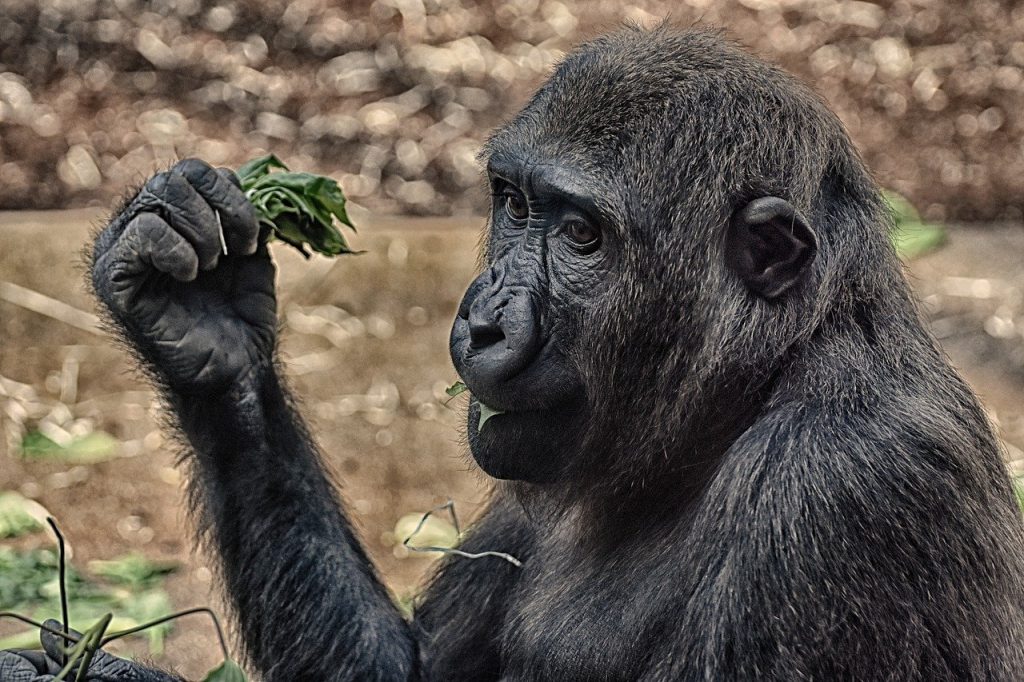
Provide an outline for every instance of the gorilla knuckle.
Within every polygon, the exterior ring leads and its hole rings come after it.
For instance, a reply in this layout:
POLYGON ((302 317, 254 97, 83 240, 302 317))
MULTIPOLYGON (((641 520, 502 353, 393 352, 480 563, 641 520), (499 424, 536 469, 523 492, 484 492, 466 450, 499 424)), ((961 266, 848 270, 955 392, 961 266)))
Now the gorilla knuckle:
POLYGON ((215 170, 226 180, 239 189, 241 189, 241 181, 238 175, 232 169, 224 167, 220 167, 215 170))
POLYGON ((171 230, 170 226, 157 214, 150 212, 143 212, 134 217, 129 224, 129 230, 126 231, 126 237, 133 231, 137 233, 141 238, 155 241, 160 239, 162 235, 171 230))
POLYGON ((188 177, 193 176, 199 177, 208 175, 216 170, 208 163, 198 158, 191 157, 178 162, 172 167, 172 171, 176 171, 188 177))
POLYGON ((165 183, 162 188, 161 198, 171 207, 176 207, 180 205, 185 205, 193 200, 195 190, 184 176, 175 174, 169 174, 165 183))
POLYGON ((161 172, 152 176, 145 184, 137 196, 136 201, 141 201, 145 203, 158 202, 162 201, 166 195, 167 187, 173 176, 170 172, 161 172))
POLYGON ((217 193, 224 194, 227 188, 222 180, 222 176, 211 165, 198 159, 186 159, 175 166, 175 170, 179 173, 198 190, 205 193, 217 193))
POLYGON ((109 252, 97 259, 91 272, 91 281, 93 289, 98 297, 112 312, 116 312, 119 307, 114 292, 115 284, 123 279, 123 273, 125 269, 124 262, 113 258, 109 252))

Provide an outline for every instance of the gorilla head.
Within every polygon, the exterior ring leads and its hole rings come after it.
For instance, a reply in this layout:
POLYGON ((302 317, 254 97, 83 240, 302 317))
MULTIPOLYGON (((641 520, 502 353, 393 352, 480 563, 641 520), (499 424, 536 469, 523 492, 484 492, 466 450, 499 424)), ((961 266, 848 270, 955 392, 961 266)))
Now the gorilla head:
POLYGON ((695 477, 754 417, 785 359, 840 300, 825 291, 839 281, 854 289, 862 283, 855 263, 891 259, 880 226, 887 223, 882 203, 837 120, 817 97, 782 72, 731 46, 714 33, 657 31, 637 40, 637 28, 599 39, 569 55, 521 112, 489 141, 483 153, 493 198, 484 272, 469 286, 451 333, 451 354, 457 370, 473 394, 468 421, 470 448, 481 467, 495 477, 545 483, 601 481, 614 487, 648 485, 637 470, 657 474, 667 466, 686 466, 695 477), (479 428, 480 403, 501 412, 479 428))

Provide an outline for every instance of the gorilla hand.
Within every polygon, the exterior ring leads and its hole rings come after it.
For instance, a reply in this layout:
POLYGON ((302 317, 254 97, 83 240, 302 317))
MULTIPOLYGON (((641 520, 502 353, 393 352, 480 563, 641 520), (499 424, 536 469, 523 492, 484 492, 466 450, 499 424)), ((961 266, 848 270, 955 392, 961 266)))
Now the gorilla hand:
POLYGON ((188 159, 153 177, 97 237, 92 254, 91 277, 95 291, 132 346, 171 389, 182 394, 225 392, 248 374, 271 363, 276 330, 276 306, 274 288, 274 266, 259 239, 259 225, 255 211, 242 192, 236 175, 227 169, 215 169, 200 160, 188 159))
MULTIPOLYGON (((57 636, 44 630, 41 634, 42 651, 16 650, 0 651, 0 679, 4 682, 51 682, 61 670, 62 644, 57 636)), ((90 664, 85 677, 86 682, 181 682, 181 678, 162 671, 145 667, 130 661, 113 656, 103 651, 97 651, 90 664)), ((58 631, 62 625, 54 620, 48 620, 43 624, 58 631)), ((75 678, 78 671, 73 671, 70 677, 75 678)))

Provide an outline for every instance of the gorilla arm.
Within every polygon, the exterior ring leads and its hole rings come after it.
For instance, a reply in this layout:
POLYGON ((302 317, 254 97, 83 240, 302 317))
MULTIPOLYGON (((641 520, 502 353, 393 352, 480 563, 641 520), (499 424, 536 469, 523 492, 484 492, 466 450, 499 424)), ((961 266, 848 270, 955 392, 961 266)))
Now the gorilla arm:
POLYGON ((328 679, 417 679, 422 656, 412 629, 390 601, 344 515, 313 444, 277 374, 273 359, 276 331, 274 268, 265 246, 259 245, 256 217, 232 175, 193 159, 153 178, 97 238, 91 272, 94 288, 113 322, 159 384, 194 454, 191 490, 208 542, 220 558, 224 583, 237 614, 247 655, 267 680, 328 679), (221 249, 220 227, 228 253, 221 249))
POLYGON ((197 456, 192 494, 202 509, 211 542, 220 558, 224 583, 237 614, 247 655, 267 679, 415 679, 418 651, 411 630, 391 602, 345 518, 311 441, 274 372, 268 370, 222 397, 197 400, 172 395, 175 412, 197 456))
MULTIPOLYGON (((498 679, 500 672, 496 641, 508 600, 521 569, 498 558, 473 561, 453 556, 444 564, 416 610, 416 622, 410 627, 392 604, 340 508, 307 433, 276 376, 269 372, 251 387, 218 401, 180 402, 175 408, 197 453, 199 487, 195 488, 210 527, 210 537, 221 558, 225 585, 236 609, 248 656, 268 680, 325 679, 394 680, 432 679, 498 679)), ((499 496, 462 546, 465 551, 504 550, 525 561, 533 539, 517 502, 499 496)))

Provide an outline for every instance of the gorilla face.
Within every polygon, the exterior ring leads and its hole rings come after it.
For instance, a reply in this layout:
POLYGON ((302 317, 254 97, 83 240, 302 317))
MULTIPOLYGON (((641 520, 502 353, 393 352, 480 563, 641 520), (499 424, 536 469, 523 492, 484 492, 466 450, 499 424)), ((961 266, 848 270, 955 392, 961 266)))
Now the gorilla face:
MULTIPOLYGON (((581 367, 608 358, 607 347, 631 344, 624 338, 590 339, 596 332, 584 323, 588 313, 608 310, 595 304, 614 282, 616 255, 622 252, 626 235, 597 200, 610 194, 602 182, 569 165, 494 146, 487 166, 493 196, 486 269, 470 285, 461 303, 449 340, 454 366, 472 394, 468 418, 468 436, 472 455, 484 471, 496 478, 547 484, 555 480, 582 444, 592 423, 608 419, 595 414, 587 398, 588 388, 581 367), (482 409, 497 414, 481 421, 482 409)), ((722 262, 746 287, 750 295, 767 300, 779 299, 802 279, 816 252, 816 236, 805 219, 786 199, 764 195, 737 206, 729 223, 721 226, 722 262)), ((659 357, 629 358, 626 374, 639 372, 639 364, 661 365, 659 357)), ((675 258, 687 261, 686 250, 678 249, 675 258)))
POLYGON ((572 359, 579 350, 580 318, 588 303, 600 290, 608 274, 611 259, 606 226, 583 176, 573 168, 512 150, 492 150, 487 170, 493 196, 487 267, 467 288, 451 333, 450 350, 455 367, 472 394, 468 420, 469 443, 475 460, 493 477, 541 483, 552 480, 564 465, 559 456, 568 452, 584 427, 586 406, 584 383, 572 359), (481 405, 499 413, 480 426, 481 405))
POLYGON ((492 202, 485 271, 468 287, 453 326, 449 344, 454 366, 472 394, 468 418, 468 438, 474 459, 492 477, 538 483, 581 484, 581 475, 614 478, 613 464, 628 470, 634 460, 664 461, 668 443, 689 437, 706 458, 710 426, 734 436, 745 412, 723 420, 719 412, 732 410, 731 400, 698 411, 709 395, 744 384, 746 368, 753 366, 762 381, 788 343, 790 325, 811 295, 799 287, 815 259, 818 238, 804 212, 812 205, 808 192, 792 196, 785 179, 822 159, 797 153, 808 136, 787 128, 773 138, 764 131, 763 111, 750 104, 749 79, 738 72, 724 89, 715 70, 701 71, 702 51, 686 56, 684 68, 637 44, 624 59, 612 42, 597 42, 565 60, 524 109, 492 137, 485 148, 492 202), (657 405, 643 398, 659 395, 657 405))

